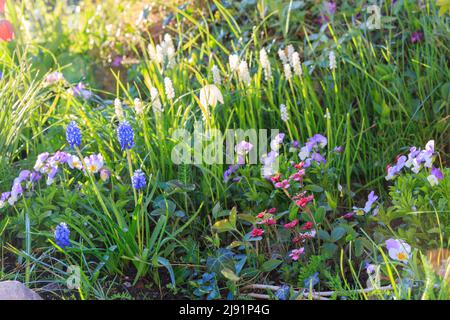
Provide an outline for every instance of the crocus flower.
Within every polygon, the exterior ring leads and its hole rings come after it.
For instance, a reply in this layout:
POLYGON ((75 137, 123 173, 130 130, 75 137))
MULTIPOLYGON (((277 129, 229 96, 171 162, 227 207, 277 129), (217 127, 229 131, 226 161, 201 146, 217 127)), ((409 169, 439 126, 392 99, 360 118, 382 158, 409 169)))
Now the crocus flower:
POLYGON ((122 150, 129 149, 131 149, 134 145, 134 135, 133 130, 127 121, 123 121, 119 126, 117 130, 117 134, 120 145, 122 150))
POLYGON ((299 222, 298 219, 296 219, 288 223, 284 224, 284 228, 289 229, 291 229, 295 227, 298 223, 299 222))
POLYGON ((140 170, 136 170, 133 175, 132 180, 132 185, 134 189, 139 190, 145 188, 146 184, 146 180, 145 173, 140 170))
POLYGON ((301 248, 292 250, 290 254, 289 255, 293 261, 297 261, 304 252, 304 248, 303 247, 301 248))
POLYGON ((219 89, 216 85, 205 85, 200 91, 199 97, 201 105, 205 108, 209 106, 214 107, 212 108, 216 107, 217 103, 219 102, 223 104, 224 102, 223 97, 219 89))
POLYGON ((70 231, 66 223, 63 222, 58 225, 57 226, 54 232, 54 238, 57 245, 62 248, 69 247, 70 245, 70 231))
POLYGON ((72 120, 68 126, 67 125, 66 132, 66 139, 69 144, 71 148, 78 147, 81 145, 82 138, 81 131, 78 127, 76 123, 72 120))
POLYGON ((441 181, 444 177, 442 171, 435 167, 434 166, 431 170, 431 174, 427 177, 427 179, 431 185, 432 186, 434 186, 438 184, 440 179, 441 181))
POLYGON ((392 259, 397 260, 403 262, 407 261, 411 252, 411 248, 407 243, 402 240, 393 239, 390 239, 386 240, 386 247, 388 250, 389 255, 392 259))
POLYGON ((264 234, 264 230, 263 229, 255 228, 253 230, 252 228, 251 235, 253 237, 259 237, 263 235, 264 234))

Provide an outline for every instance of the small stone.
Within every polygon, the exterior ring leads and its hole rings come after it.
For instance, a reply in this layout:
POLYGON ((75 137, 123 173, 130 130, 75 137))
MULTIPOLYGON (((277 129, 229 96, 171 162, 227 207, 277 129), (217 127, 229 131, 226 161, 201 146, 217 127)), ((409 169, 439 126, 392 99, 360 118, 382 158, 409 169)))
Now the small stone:
POLYGON ((42 300, 42 298, 36 293, 30 289, 25 286, 25 285, 18 281, 0 281, 0 300, 42 300))

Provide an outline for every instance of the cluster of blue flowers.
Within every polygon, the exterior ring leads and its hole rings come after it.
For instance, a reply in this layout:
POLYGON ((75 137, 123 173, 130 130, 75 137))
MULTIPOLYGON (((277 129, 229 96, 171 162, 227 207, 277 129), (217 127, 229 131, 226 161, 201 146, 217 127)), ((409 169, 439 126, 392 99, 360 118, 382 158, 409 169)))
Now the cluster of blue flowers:
POLYGON ((77 124, 73 121, 72 120, 68 126, 67 125, 66 132, 66 139, 69 144, 71 148, 78 147, 81 145, 82 135, 81 136, 81 131, 78 127, 77 124))
POLYGON ((122 150, 131 149, 134 145, 134 134, 132 129, 130 125, 127 121, 123 121, 119 126, 117 130, 117 134, 120 145, 122 150))
POLYGON ((56 228, 54 234, 55 241, 58 246, 62 248, 69 247, 70 245, 70 231, 66 223, 60 223, 56 228))
POLYGON ((136 170, 132 178, 132 184, 134 189, 139 190, 145 188, 146 184, 146 178, 144 172, 141 171, 143 170, 136 170))

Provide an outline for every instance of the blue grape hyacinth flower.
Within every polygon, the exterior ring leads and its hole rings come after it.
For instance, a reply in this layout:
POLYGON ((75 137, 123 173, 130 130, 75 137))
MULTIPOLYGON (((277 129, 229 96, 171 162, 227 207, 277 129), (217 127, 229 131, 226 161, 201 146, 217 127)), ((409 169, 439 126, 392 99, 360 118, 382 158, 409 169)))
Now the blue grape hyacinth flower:
POLYGON ((66 132, 66 139, 69 144, 71 148, 78 147, 81 145, 82 140, 82 136, 81 131, 78 127, 77 124, 73 121, 72 120, 68 126, 67 125, 66 132))
POLYGON ((117 130, 117 134, 120 145, 122 150, 129 149, 131 149, 134 145, 134 134, 132 128, 128 122, 127 121, 123 121, 119 126, 117 130))
POLYGON ((69 240, 70 235, 70 231, 66 223, 63 222, 58 225, 55 230, 54 235, 55 241, 58 246, 62 248, 69 247, 70 245, 70 238, 69 240))
POLYGON ((133 175, 132 180, 132 184, 134 189, 139 190, 145 188, 146 184, 146 180, 145 173, 140 170, 136 170, 133 175))

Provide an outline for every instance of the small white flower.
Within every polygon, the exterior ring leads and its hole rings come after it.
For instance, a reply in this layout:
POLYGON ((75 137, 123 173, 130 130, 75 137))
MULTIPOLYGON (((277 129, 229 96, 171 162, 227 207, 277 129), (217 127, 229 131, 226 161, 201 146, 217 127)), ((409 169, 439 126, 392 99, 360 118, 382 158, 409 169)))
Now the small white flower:
POLYGON ((292 73, 291 68, 289 64, 284 64, 283 66, 285 78, 288 80, 290 80, 292 77, 292 73))
POLYGON ((270 62, 266 51, 263 47, 260 52, 260 60, 261 66, 264 72, 266 82, 267 80, 268 82, 271 78, 272 80, 272 75, 270 62))
POLYGON ((294 63, 293 62, 293 56, 296 51, 295 50, 293 46, 293 45, 289 44, 291 45, 288 45, 286 49, 287 51, 287 57, 289 62, 292 67, 293 67, 294 63))
POLYGON ((295 74, 300 77, 302 76, 302 68, 299 54, 298 52, 294 52, 292 56, 292 67, 294 71, 295 74))
POLYGON ((155 87, 151 87, 150 91, 152 103, 152 107, 155 113, 159 113, 163 112, 163 107, 160 100, 158 91, 155 87))
POLYGON ((279 49, 278 52, 279 57, 283 65, 288 64, 289 64, 289 62, 285 52, 283 49, 279 49))
POLYGON ((166 77, 164 79, 165 92, 168 99, 171 100, 175 98, 175 92, 173 86, 173 84, 170 78, 166 77))
POLYGON ((280 107, 281 119, 283 122, 287 122, 289 119, 289 114, 287 108, 285 104, 281 104, 280 107))
POLYGON ((135 98, 134 101, 134 105, 135 111, 137 115, 141 115, 143 112, 143 105, 140 99, 139 98, 135 98))
POLYGON ((210 106, 214 108, 217 104, 217 102, 224 103, 223 97, 220 91, 217 86, 213 85, 205 85, 200 91, 200 102, 205 109, 206 107, 210 106))
POLYGON ((326 119, 331 119, 331 115, 328 109, 327 109, 325 114, 324 117, 326 119))
POLYGON ((240 62, 239 56, 236 54, 231 54, 229 57, 229 64, 231 72, 234 72, 238 70, 240 62))
POLYGON ((331 70, 335 70, 337 68, 337 64, 335 55, 334 51, 331 51, 329 54, 329 67, 331 70))
POLYGON ((239 67, 239 77, 241 81, 248 85, 250 84, 251 80, 251 79, 247 63, 244 59, 243 61, 240 62, 239 67))
POLYGON ((212 69, 211 70, 213 78, 213 80, 214 84, 219 85, 220 85, 222 81, 219 68, 218 69, 217 65, 213 65, 212 69))
POLYGON ((124 114, 122 106, 122 103, 120 99, 118 98, 117 97, 114 101, 115 114, 121 123, 124 119, 124 114))

